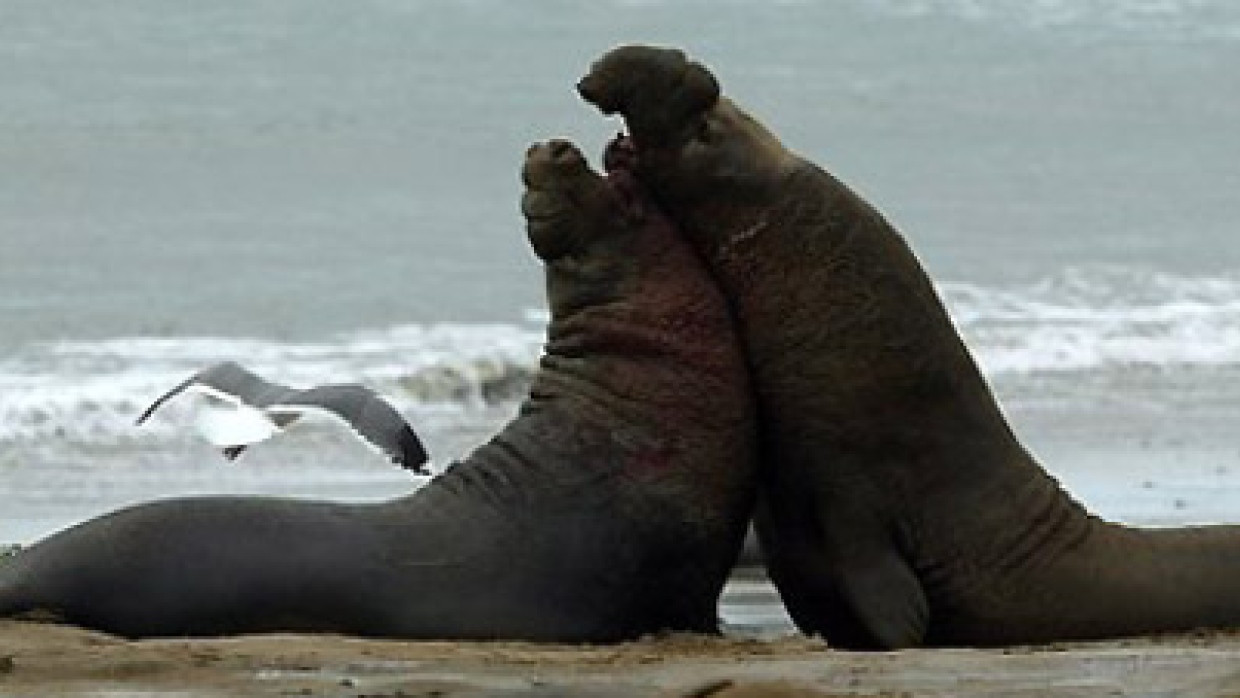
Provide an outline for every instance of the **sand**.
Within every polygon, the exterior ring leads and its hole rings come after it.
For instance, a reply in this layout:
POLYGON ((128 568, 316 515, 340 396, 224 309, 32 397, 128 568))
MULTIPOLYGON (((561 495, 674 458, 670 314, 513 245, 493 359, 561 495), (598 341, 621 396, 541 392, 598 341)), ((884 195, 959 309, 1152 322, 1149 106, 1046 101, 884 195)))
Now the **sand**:
POLYGON ((768 640, 682 636, 651 638, 616 646, 594 647, 492 643, 374 641, 333 636, 271 635, 226 639, 129 641, 69 627, 0 620, 0 696, 335 696, 389 698, 416 696, 817 696, 1240 696, 1240 635, 1208 634, 992 650, 959 649, 868 653, 835 652, 817 640, 796 637, 768 640))

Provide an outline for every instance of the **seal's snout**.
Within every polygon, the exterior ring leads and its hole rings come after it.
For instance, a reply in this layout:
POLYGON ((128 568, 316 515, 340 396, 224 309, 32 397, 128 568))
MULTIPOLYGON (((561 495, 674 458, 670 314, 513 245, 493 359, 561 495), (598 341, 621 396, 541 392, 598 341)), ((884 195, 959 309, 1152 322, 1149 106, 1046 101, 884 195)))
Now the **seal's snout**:
POLYGON ((643 147, 674 145, 690 134, 702 115, 716 104, 720 95, 720 88, 714 76, 701 64, 689 60, 683 52, 677 49, 632 45, 614 49, 598 59, 577 85, 578 94, 605 114, 619 113, 624 116, 634 140, 643 147))
POLYGON ((527 150, 521 176, 527 188, 521 200, 522 211, 527 220, 527 233, 537 255, 544 260, 550 262, 582 246, 584 241, 582 222, 588 218, 587 210, 592 200, 591 192, 602 187, 602 178, 591 171, 583 154, 574 144, 565 140, 553 140, 548 142, 535 144, 527 150))
POLYGON ((584 156, 576 146, 565 140, 556 139, 546 143, 536 143, 527 150, 525 162, 522 171, 522 178, 525 185, 530 188, 544 188, 557 185, 565 178, 581 174, 589 170, 584 156))
POLYGON ((571 169, 579 168, 585 164, 584 156, 573 144, 567 141, 558 139, 552 141, 547 145, 548 157, 555 166, 560 168, 571 169))
POLYGON ((587 102, 593 105, 606 115, 615 114, 620 108, 614 94, 606 90, 606 79, 596 70, 583 78, 578 82, 576 88, 579 95, 587 102))

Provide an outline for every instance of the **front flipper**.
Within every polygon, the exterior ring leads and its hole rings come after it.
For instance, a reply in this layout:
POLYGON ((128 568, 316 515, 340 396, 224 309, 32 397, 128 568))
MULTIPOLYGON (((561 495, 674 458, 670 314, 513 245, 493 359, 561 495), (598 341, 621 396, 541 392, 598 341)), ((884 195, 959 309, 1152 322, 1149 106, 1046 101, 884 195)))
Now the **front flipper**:
POLYGON ((929 606, 920 583, 899 552, 895 542, 872 527, 812 521, 815 517, 798 521, 781 516, 782 521, 774 522, 765 502, 760 502, 756 518, 756 526, 771 577, 795 623, 804 633, 821 635, 832 647, 862 650, 890 650, 922 645, 929 625, 929 606))
POLYGON ((856 649, 899 649, 922 645, 929 622, 928 603, 920 583, 907 564, 898 554, 893 546, 870 551, 861 559, 855 560, 837 573, 841 595, 855 620, 862 645, 856 649))

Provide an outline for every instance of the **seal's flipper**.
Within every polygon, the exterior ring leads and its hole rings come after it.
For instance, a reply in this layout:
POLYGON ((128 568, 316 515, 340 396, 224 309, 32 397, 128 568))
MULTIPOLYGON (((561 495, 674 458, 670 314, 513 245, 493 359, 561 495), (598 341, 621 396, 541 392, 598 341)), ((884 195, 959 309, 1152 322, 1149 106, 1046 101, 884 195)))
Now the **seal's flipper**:
POLYGON ((861 634, 858 640, 868 647, 887 650, 915 647, 923 643, 929 625, 929 606, 920 583, 905 561, 900 558, 896 550, 888 546, 874 549, 862 560, 857 560, 844 571, 839 581, 840 591, 861 634))
POLYGON ((805 634, 822 636, 830 646, 853 650, 888 650, 917 646, 923 642, 929 626, 928 601, 917 577, 883 529, 860 523, 856 518, 840 517, 847 503, 833 502, 834 517, 826 520, 812 513, 789 518, 789 508, 773 508, 770 498, 760 499, 755 512, 755 526, 769 573, 791 618, 805 634), (814 523, 793 526, 789 521, 814 523))

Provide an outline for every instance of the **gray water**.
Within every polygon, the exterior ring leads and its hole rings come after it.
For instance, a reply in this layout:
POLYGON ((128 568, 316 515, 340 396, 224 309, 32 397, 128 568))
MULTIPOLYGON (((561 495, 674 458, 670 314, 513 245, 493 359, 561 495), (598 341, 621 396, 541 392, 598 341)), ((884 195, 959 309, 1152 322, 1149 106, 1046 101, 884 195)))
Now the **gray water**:
POLYGON ((564 135, 596 152, 617 127, 578 101, 571 87, 595 56, 619 42, 678 44, 713 67, 727 89, 793 146, 855 186, 903 230, 926 264, 1022 435, 1074 492, 1109 516, 1145 523, 1240 519, 1240 439, 1233 439, 1240 369, 1240 5, 1224 0, 919 0, 753 1, 249 0, 0 0, 0 541, 25 541, 124 503, 188 492, 260 492, 356 499, 392 496, 416 484, 367 457, 348 436, 326 428, 287 434, 228 467, 186 427, 187 410, 173 407, 144 430, 132 418, 160 392, 212 360, 236 359, 276 379, 300 384, 359 379, 392 396, 426 437, 438 466, 467 451, 509 415, 514 403, 487 390, 526 378, 539 350, 544 317, 539 266, 526 245, 517 206, 520 156, 531 141, 564 135))
POLYGON ((879 2, 594 2, 226 0, 220 2, 3 0, 0 4, 0 241, 0 297, 5 347, 43 340, 191 334, 302 337, 409 322, 511 320, 541 303, 538 269, 525 245, 516 209, 519 155, 532 140, 565 134, 596 150, 613 127, 577 100, 570 88, 592 58, 616 42, 643 41, 680 44, 715 68, 728 89, 800 151, 823 163, 865 193, 906 230, 932 271, 942 280, 989 283, 1045 278, 1070 265, 1123 264, 1193 275, 1234 272, 1237 261, 1235 192, 1240 188, 1240 8, 1229 2, 879 2))

